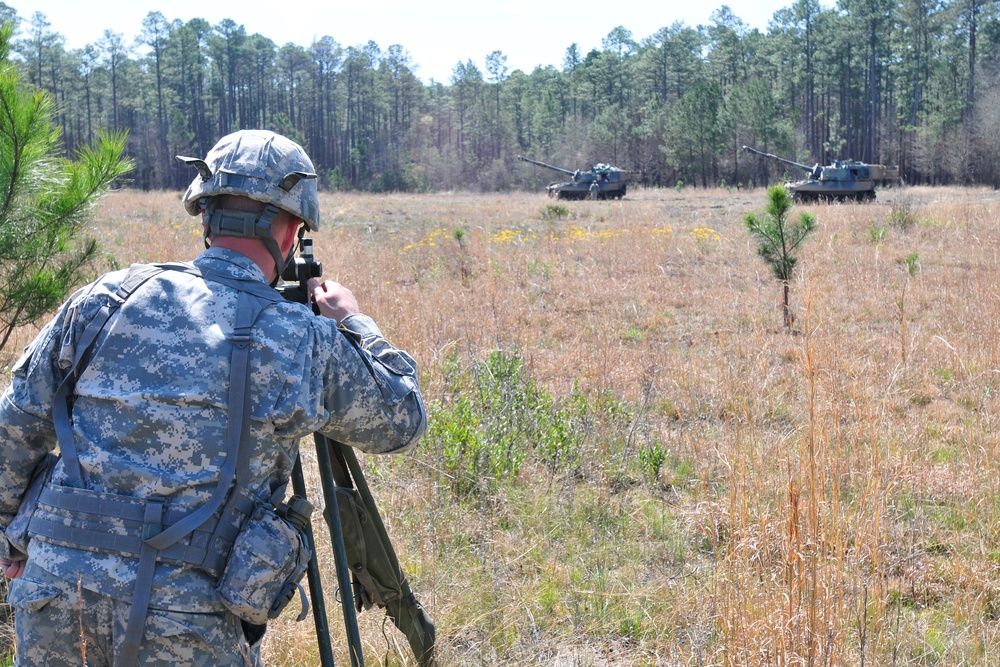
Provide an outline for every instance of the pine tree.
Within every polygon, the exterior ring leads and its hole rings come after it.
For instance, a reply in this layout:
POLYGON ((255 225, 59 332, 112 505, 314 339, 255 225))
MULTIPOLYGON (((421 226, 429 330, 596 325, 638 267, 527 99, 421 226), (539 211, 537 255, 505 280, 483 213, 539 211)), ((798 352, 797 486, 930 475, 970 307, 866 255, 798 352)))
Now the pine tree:
POLYGON ((797 223, 787 221, 787 217, 792 205, 791 195, 783 185, 776 185, 768 189, 768 202, 765 208, 766 216, 762 217, 752 213, 745 216, 744 220, 747 229, 758 245, 757 254, 767 263, 776 279, 783 285, 783 312, 785 325, 791 330, 793 317, 789 309, 789 299, 790 285, 794 275, 794 268, 797 262, 796 254, 802 242, 815 229, 816 219, 814 214, 803 212, 797 223))
POLYGON ((132 161, 124 157, 126 133, 101 134, 94 147, 81 149, 75 160, 61 157, 61 131, 54 123, 54 105, 47 93, 32 91, 9 56, 14 26, 9 23, 0 28, 0 351, 5 346, 15 328, 33 322, 55 309, 84 278, 86 269, 98 252, 97 242, 92 238, 80 239, 79 234, 95 203, 116 178, 120 178, 132 168, 132 161))

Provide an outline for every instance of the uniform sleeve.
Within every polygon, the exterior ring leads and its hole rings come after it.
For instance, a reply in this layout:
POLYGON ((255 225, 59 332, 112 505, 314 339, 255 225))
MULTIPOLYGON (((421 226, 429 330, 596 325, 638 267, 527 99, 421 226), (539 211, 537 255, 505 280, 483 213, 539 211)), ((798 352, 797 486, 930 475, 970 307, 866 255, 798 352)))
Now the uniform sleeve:
POLYGON ((29 346, 13 368, 12 381, 0 398, 0 513, 0 527, 6 528, 16 512, 33 470, 46 454, 56 447, 56 439, 51 417, 52 397, 63 376, 59 363, 62 328, 68 309, 64 308, 54 320, 49 323, 29 346))
POLYGON ((427 428, 427 415, 418 384, 416 363, 410 355, 390 344, 370 317, 360 314, 345 318, 336 332, 334 357, 340 369, 331 375, 340 377, 341 381, 330 382, 326 387, 325 398, 328 419, 319 431, 334 440, 370 453, 385 453, 406 451, 414 446, 427 428))

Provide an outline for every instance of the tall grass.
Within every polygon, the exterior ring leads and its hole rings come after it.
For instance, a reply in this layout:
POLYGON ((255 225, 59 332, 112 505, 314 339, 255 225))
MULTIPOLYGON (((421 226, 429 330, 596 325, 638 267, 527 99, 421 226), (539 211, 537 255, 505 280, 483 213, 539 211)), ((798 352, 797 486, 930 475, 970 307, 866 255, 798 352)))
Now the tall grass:
MULTIPOLYGON (((412 583, 437 624, 444 665, 1000 665, 997 407, 1000 388, 1000 299, 996 288, 1000 198, 985 190, 911 188, 881 193, 874 205, 812 205, 819 227, 803 248, 792 298, 794 332, 783 328, 780 291, 740 226, 744 214, 764 207, 764 191, 635 192, 622 202, 552 202, 539 195, 325 195, 316 251, 327 276, 347 284, 391 340, 417 357, 432 421, 428 436, 412 455, 364 458, 367 473, 412 583)), ((119 263, 192 257, 200 250, 200 234, 174 194, 119 193, 106 202, 96 230, 119 263)), ((277 620, 264 650, 270 664, 290 667, 317 663, 311 625, 277 620)), ((410 665, 403 639, 377 613, 361 616, 368 662, 410 665)), ((332 557, 323 549, 320 558, 333 592, 332 557)), ((348 661, 338 634, 338 660, 348 661)))

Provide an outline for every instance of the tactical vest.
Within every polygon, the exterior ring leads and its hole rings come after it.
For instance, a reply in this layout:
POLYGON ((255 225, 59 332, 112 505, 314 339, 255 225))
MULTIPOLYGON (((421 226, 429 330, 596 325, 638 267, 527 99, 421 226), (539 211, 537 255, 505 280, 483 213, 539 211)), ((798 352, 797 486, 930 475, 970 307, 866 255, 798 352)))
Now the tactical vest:
POLYGON ((53 421, 68 482, 63 485, 47 484, 39 496, 38 505, 48 515, 74 517, 73 526, 39 516, 37 511, 28 524, 28 533, 59 545, 138 558, 137 573, 120 661, 121 667, 136 665, 151 594, 156 562, 196 567, 215 578, 223 571, 235 539, 245 519, 253 513, 258 501, 250 493, 249 448, 245 442, 250 425, 250 364, 251 330, 265 308, 283 299, 276 291, 257 281, 245 280, 185 263, 132 265, 119 287, 85 329, 77 345, 72 365, 53 397, 53 421), (226 458, 211 498, 193 511, 171 509, 169 499, 155 494, 144 499, 85 489, 71 424, 72 397, 75 382, 87 365, 96 337, 127 299, 147 281, 165 271, 178 271, 233 288, 239 293, 231 342, 233 346, 230 362, 226 458))

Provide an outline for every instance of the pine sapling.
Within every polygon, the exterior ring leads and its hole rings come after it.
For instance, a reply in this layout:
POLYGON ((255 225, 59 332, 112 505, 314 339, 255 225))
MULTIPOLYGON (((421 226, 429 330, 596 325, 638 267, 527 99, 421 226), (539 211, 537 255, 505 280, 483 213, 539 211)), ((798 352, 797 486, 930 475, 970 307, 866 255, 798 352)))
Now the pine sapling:
POLYGON ((745 225, 752 238, 757 242, 757 253, 768 265, 776 279, 781 283, 783 290, 783 316, 785 325, 790 331, 794 318, 789 307, 790 284, 794 276, 794 268, 797 261, 797 253, 803 241, 816 227, 816 218, 814 214, 803 212, 797 222, 789 222, 788 215, 793 203, 791 195, 783 185, 777 185, 769 188, 767 195, 768 199, 765 209, 765 215, 747 214, 744 219, 745 225))

